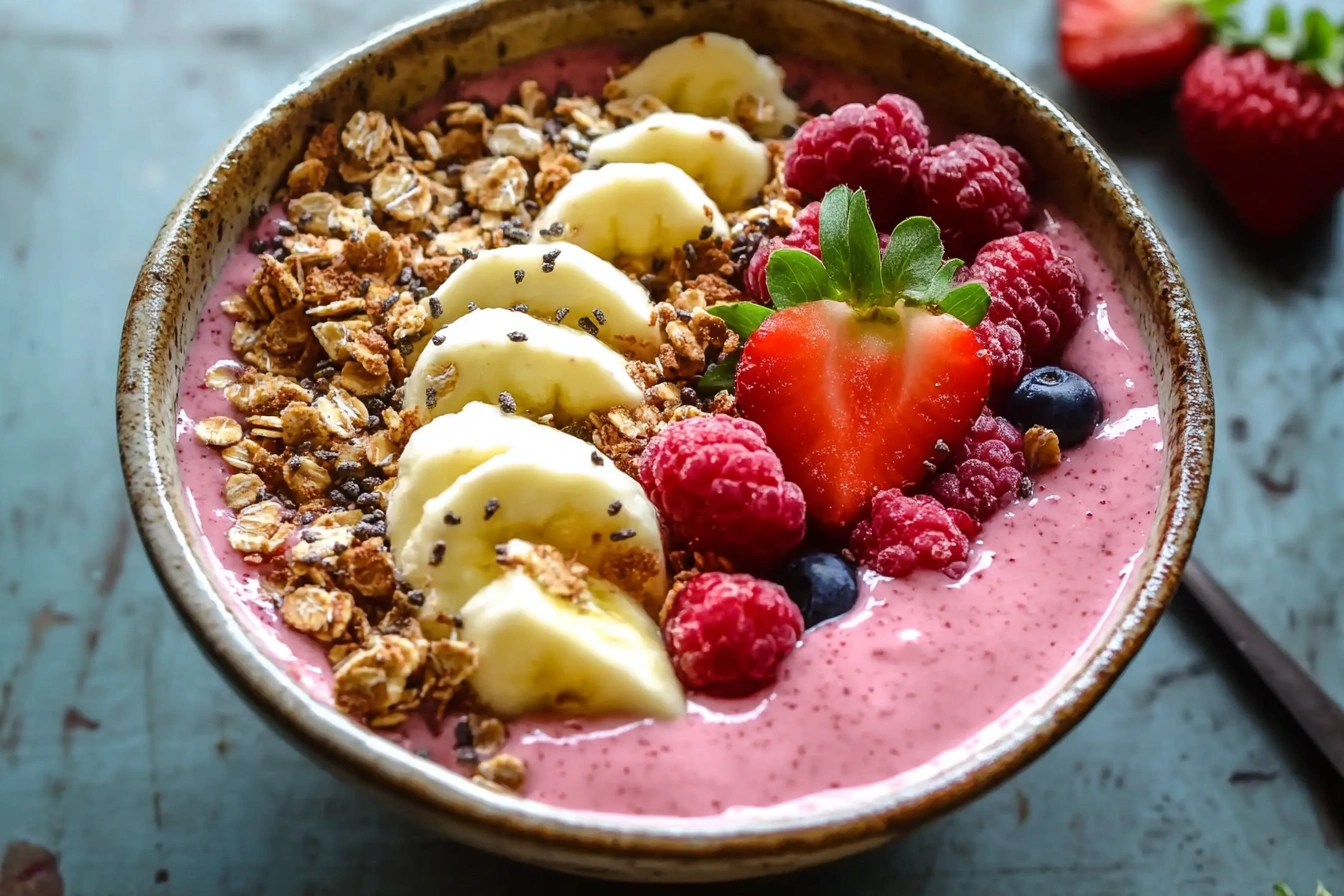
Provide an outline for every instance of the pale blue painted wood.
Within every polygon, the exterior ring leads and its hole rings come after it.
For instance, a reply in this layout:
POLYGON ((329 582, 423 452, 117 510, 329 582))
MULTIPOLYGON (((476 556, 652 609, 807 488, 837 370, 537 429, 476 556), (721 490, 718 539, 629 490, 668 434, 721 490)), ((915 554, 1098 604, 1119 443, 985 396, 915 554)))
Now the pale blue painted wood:
MULTIPOLYGON (((528 889, 606 893, 620 888, 558 877, 440 843, 311 766, 261 725, 207 666, 170 611, 131 531, 111 432, 115 344, 127 294, 143 252, 180 189, 217 144, 294 74, 390 20, 422 9, 421 0, 46 0, 0 0, 0 297, 6 341, 0 359, 0 728, 0 840, 27 839, 57 851, 69 893, 357 894, 528 889)), ((1302 891, 1320 876, 1344 890, 1344 797, 1327 791, 1301 748, 1202 631, 1199 616, 1178 605, 1110 695, 1074 734, 1010 785, 887 849, 786 879, 718 888, 723 893, 773 892, 1067 894, 1267 894, 1273 880, 1288 879, 1302 891)), ((1198 553, 1336 697, 1344 698, 1339 549, 1344 542, 1344 484, 1337 471, 1344 410, 1344 214, 1298 245, 1267 247, 1239 234, 1185 161, 1165 109, 1104 109, 1069 91, 1053 61, 1052 2, 912 2, 906 6, 986 51, 1056 96, 1104 141, 1152 207, 1183 261, 1209 339, 1219 403, 1219 462, 1198 553)))

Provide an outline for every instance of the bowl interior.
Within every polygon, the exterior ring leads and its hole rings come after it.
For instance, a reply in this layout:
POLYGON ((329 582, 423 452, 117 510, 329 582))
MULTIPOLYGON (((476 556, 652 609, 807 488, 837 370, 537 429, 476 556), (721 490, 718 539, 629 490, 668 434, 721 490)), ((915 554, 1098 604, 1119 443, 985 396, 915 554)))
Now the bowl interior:
POLYGON ((625 876, 654 873, 678 858, 755 861, 749 874, 841 854, 954 806, 1010 774, 1081 719, 1139 646, 1175 588, 1202 506, 1212 449, 1212 398, 1202 343, 1191 305, 1166 244, 1114 167, 1068 117, 1006 72, 944 35, 879 6, 833 0, 684 0, 674 3, 591 0, 557 5, 547 0, 489 0, 446 8, 393 28, 338 60, 305 76, 254 117, 209 165, 170 217, 148 257, 128 310, 119 377, 118 422, 128 487, 151 557, 185 622, 229 679, 285 733, 341 771, 397 800, 451 835, 516 856, 591 873, 613 873, 612 856, 625 856, 625 876), (1060 674, 1031 710, 935 772, 872 798, 855 797, 786 818, 657 820, 576 812, 489 793, 359 728, 310 698, 262 655, 226 607, 182 491, 173 445, 178 380, 207 292, 254 207, 266 204, 316 124, 371 107, 399 113, 431 95, 454 75, 475 74, 559 46, 616 41, 646 47, 705 29, 744 37, 761 52, 809 57, 911 96, 947 121, 1017 146, 1037 168, 1042 191, 1082 227, 1117 279, 1155 364, 1165 447, 1165 472, 1156 521, 1125 598, 1070 668, 1060 674))

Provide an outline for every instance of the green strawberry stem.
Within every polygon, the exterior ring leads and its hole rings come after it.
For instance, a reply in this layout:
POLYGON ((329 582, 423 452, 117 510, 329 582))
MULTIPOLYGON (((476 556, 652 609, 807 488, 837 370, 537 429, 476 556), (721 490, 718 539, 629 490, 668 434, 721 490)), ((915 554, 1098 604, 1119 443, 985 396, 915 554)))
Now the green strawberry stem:
MULTIPOLYGON (((878 235, 869 212, 864 191, 837 185, 824 196, 819 219, 821 260, 801 249, 779 248, 770 255, 765 276, 774 308, 748 302, 724 303, 708 307, 707 312, 720 318, 745 342, 772 312, 808 302, 831 299, 849 304, 860 318, 900 323, 900 306, 916 306, 951 315, 974 329, 988 311, 989 295, 983 284, 973 282, 953 287, 954 276, 964 263, 958 259, 944 260, 942 239, 937 225, 928 217, 910 217, 893 229, 885 254, 881 250, 878 235)), ((702 394, 732 388, 740 349, 711 364, 697 385, 702 394)))
MULTIPOLYGON (((1323 11, 1311 8, 1303 16, 1299 27, 1295 28, 1287 8, 1278 3, 1269 10, 1264 31, 1257 35, 1247 34, 1240 21, 1229 11, 1232 4, 1228 4, 1213 20, 1219 42, 1239 50, 1258 49, 1274 59, 1293 61, 1306 70, 1314 72, 1334 88, 1344 86, 1344 20, 1337 24, 1331 22, 1323 11)), ((1204 0, 1215 3, 1219 0, 1204 0)))
POLYGON ((827 192, 822 202, 819 223, 821 260, 800 249, 778 249, 770 256, 765 277, 776 310, 807 302, 828 299, 845 302, 865 316, 874 316, 874 309, 891 308, 903 304, 951 314, 972 328, 979 323, 988 309, 989 297, 983 285, 974 282, 953 287, 954 274, 964 263, 956 258, 944 261, 941 234, 930 217, 909 217, 893 230, 885 253, 881 252, 878 236, 869 212, 864 191, 838 186, 827 192))

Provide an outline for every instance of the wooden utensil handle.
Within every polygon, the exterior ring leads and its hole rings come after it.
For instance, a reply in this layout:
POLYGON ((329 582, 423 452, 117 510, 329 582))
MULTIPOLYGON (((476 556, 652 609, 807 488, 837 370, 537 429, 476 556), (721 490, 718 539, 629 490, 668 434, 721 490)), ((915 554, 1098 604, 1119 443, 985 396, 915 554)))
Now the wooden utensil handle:
POLYGON ((1306 670, 1278 645, 1242 608, 1199 563, 1192 561, 1187 564, 1183 578, 1183 587, 1211 618, 1340 776, 1344 780, 1344 709, 1329 696, 1306 670))

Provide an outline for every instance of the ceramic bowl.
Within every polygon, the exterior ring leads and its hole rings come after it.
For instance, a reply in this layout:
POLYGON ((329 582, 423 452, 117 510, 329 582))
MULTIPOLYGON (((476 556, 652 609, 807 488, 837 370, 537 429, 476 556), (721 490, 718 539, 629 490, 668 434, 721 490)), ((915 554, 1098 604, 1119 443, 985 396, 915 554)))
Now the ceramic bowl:
POLYGON ((633 879, 714 879, 780 872, 870 848, 982 793, 1023 767, 1082 719, 1139 648, 1175 589, 1195 534, 1209 476, 1213 434, 1211 386, 1199 326, 1175 261, 1161 234, 1115 166, 1070 117, 1003 68, 927 25, 871 3, 836 0, 483 0, 438 10, 394 27, 297 81, 246 124, 186 191, 150 250, 129 305, 121 348, 117 409, 124 471, 140 531, 170 598, 203 650, 244 697, 282 733, 317 760, 449 837, 511 857, 583 874, 633 879), (1057 677, 1039 710, 928 779, 876 796, 775 820, 665 820, 575 812, 489 792, 370 733, 314 700, 264 657, 228 610, 186 505, 173 449, 175 404, 184 359, 207 292, 254 207, 264 203, 300 153, 310 125, 370 107, 398 113, 430 95, 451 75, 477 73, 555 47, 613 40, 648 47, 708 29, 746 37, 761 53, 803 53, 911 96, 945 120, 1018 146, 1042 173, 1049 197, 1081 225, 1117 277, 1155 363, 1165 443, 1165 474, 1154 525, 1117 612, 1065 675, 1057 677))

